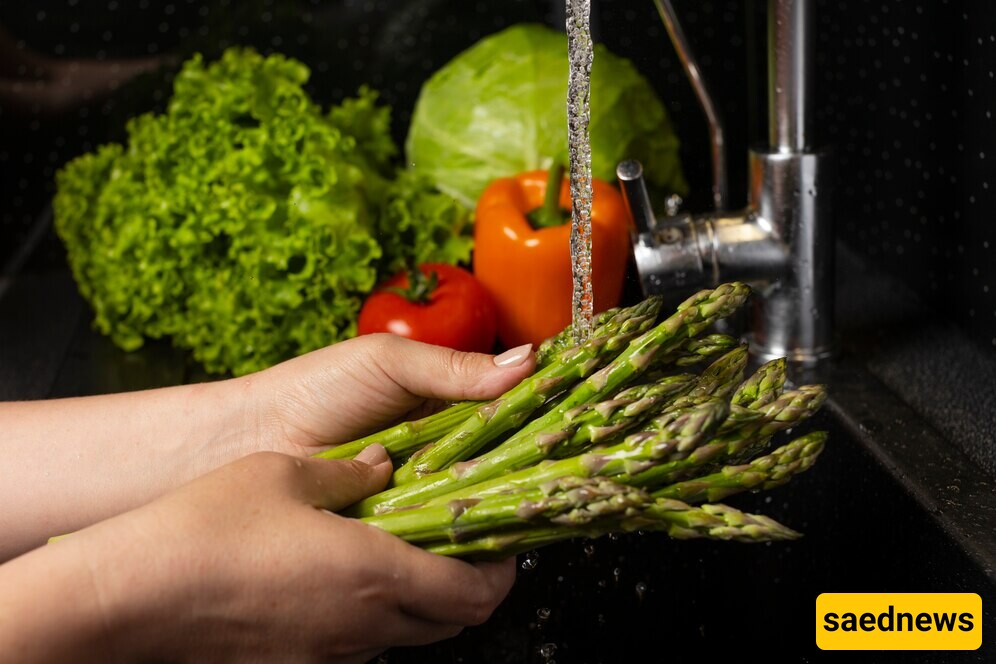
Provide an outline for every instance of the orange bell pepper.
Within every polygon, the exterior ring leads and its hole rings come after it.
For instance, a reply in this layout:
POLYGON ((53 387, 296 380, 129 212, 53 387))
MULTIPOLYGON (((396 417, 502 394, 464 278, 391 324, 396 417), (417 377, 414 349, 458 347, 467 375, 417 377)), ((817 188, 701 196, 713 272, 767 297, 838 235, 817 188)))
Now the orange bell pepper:
MULTIPOLYGON (((477 203, 475 225, 474 274, 492 295, 498 310, 498 336, 505 348, 530 343, 535 346, 565 328, 572 320, 572 277, 570 247, 571 224, 567 215, 558 225, 535 227, 527 216, 542 209, 547 188, 548 172, 540 170, 496 180, 487 187, 477 203)), ((594 178, 592 209, 592 282, 595 312, 618 305, 630 248, 630 216, 619 191, 610 183, 594 178)), ((559 208, 569 213, 571 204, 568 180, 554 174, 551 179, 560 178, 559 208)))

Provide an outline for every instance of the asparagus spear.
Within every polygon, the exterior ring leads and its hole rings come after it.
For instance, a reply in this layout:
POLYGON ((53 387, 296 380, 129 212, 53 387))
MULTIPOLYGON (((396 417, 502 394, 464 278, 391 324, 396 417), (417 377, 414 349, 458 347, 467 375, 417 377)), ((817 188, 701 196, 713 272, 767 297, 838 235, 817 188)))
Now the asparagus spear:
POLYGON ((388 509, 414 504, 467 487, 473 488, 476 484, 509 472, 530 466, 544 459, 574 454, 592 445, 606 441, 643 421, 655 407, 688 389, 697 380, 692 375, 679 375, 666 378, 657 383, 629 388, 602 402, 588 403, 563 413, 551 412, 539 419, 541 426, 531 426, 514 435, 493 450, 473 460, 458 463, 447 469, 385 491, 357 504, 353 509, 358 514, 379 512, 388 509))
POLYGON ((782 391, 786 378, 786 358, 778 358, 763 365, 749 378, 739 386, 731 399, 732 404, 753 409, 758 409, 774 400, 782 391))
POLYGON ((748 350, 746 345, 741 345, 719 357, 703 371, 697 383, 689 392, 678 399, 672 407, 676 408, 697 404, 708 398, 726 398, 743 379, 743 375, 748 359, 748 350))
MULTIPOLYGON (((543 341, 535 351, 535 356, 537 367, 542 367, 554 361, 559 351, 575 345, 572 324, 568 324, 561 332, 543 341)), ((593 320, 593 328, 603 325, 619 312, 621 308, 615 307, 596 314, 593 320)))
POLYGON ((632 478, 631 485, 643 487, 661 487, 688 476, 689 472, 700 472, 706 465, 719 459, 740 463, 752 457, 756 451, 764 445, 774 433, 798 424, 816 412, 825 400, 825 390, 821 385, 802 386, 797 390, 785 393, 760 410, 762 416, 747 422, 743 426, 723 433, 699 447, 685 457, 657 464, 632 478))
POLYGON ((650 298, 633 307, 621 310, 594 332, 587 342, 579 346, 560 351, 555 361, 486 405, 481 406, 460 425, 435 442, 431 443, 415 454, 396 472, 396 482, 403 483, 411 478, 444 468, 455 462, 468 458, 502 433, 519 426, 552 395, 560 392, 579 379, 588 376, 607 359, 617 354, 630 340, 653 324, 660 307, 660 298, 650 298))
MULTIPOLYGON (((627 348, 606 366, 590 376, 579 386, 554 410, 526 426, 521 433, 530 433, 550 424, 545 418, 549 416, 562 416, 564 412, 590 401, 604 397, 645 370, 656 355, 672 350, 689 337, 696 335, 719 319, 729 315, 741 305, 750 293, 750 288, 738 281, 697 293, 681 304, 675 314, 631 342, 627 348)), ((428 446, 396 474, 396 484, 407 482, 415 475, 425 476, 448 467, 454 462, 471 457, 484 444, 459 430, 434 444, 428 446)), ((509 401, 506 410, 506 418, 517 418, 516 426, 538 406, 534 406, 524 413, 516 401, 509 401)), ((567 360, 563 358, 513 390, 523 389, 522 401, 530 394, 532 381, 545 372, 553 371, 567 360)), ((592 344, 590 340, 580 347, 562 351, 562 355, 571 358, 592 344)), ((400 492, 385 497, 385 503, 398 498, 405 500, 400 492)), ((362 510, 373 505, 369 502, 362 510)))
POLYGON ((739 344, 737 340, 730 336, 722 334, 713 334, 700 338, 690 339, 683 345, 657 358, 654 363, 654 368, 660 368, 671 365, 679 367, 685 367, 697 364, 716 355, 732 349, 739 344))
POLYGON ((614 514, 634 514, 653 500, 645 491, 600 478, 564 477, 544 486, 484 498, 454 499, 438 505, 425 505, 364 518, 364 522, 392 533, 410 542, 421 542, 442 539, 458 541, 475 537, 484 532, 496 532, 505 528, 543 522, 577 527, 614 514))
POLYGON ((478 401, 464 401, 452 405, 446 409, 415 421, 404 422, 395 426, 367 436, 315 454, 315 457, 330 459, 350 459, 368 446, 375 443, 382 444, 394 460, 403 458, 428 443, 441 437, 461 423, 483 403, 478 401))
POLYGON ((435 541, 422 545, 426 550, 443 555, 481 559, 502 558, 561 541, 582 537, 595 538, 614 532, 637 530, 663 532, 676 539, 705 538, 744 542, 759 542, 797 539, 800 534, 765 516, 745 513, 725 505, 711 504, 693 507, 671 499, 658 499, 637 514, 606 517, 581 526, 550 523, 540 523, 460 541, 435 541))
MULTIPOLYGON (((429 504, 444 504, 455 499, 480 498, 505 492, 539 487, 547 482, 555 482, 565 477, 607 477, 626 484, 631 484, 632 475, 667 459, 682 458, 693 452, 699 443, 709 437, 728 413, 728 405, 723 399, 710 399, 701 404, 670 410, 656 419, 654 429, 641 431, 629 435, 622 442, 578 455, 554 461, 549 461, 459 489, 446 491, 451 485, 444 480, 429 504)), ((358 511, 357 516, 385 513, 402 505, 373 503, 367 511, 358 511)), ((406 505, 418 504, 422 500, 413 500, 406 505)))
POLYGON ((764 456, 758 458, 745 465, 729 465, 712 474, 670 485, 653 492, 654 498, 671 498, 690 503, 719 501, 733 494, 752 489, 772 489, 785 483, 795 475, 806 471, 813 465, 824 447, 828 435, 823 430, 802 436, 764 456))
MULTIPOLYGON (((656 498, 642 490, 602 478, 564 477, 543 486, 477 499, 462 499, 364 518, 364 522, 392 533, 410 542, 429 542, 446 539, 452 542, 474 540, 486 533, 497 535, 503 530, 516 529, 516 535, 523 533, 522 526, 539 526, 538 533, 544 527, 564 527, 576 537, 580 533, 643 529, 652 529, 663 524, 676 536, 681 538, 710 536, 725 539, 737 538, 758 539, 759 530, 744 526, 755 524, 758 518, 721 505, 708 505, 697 508, 671 498, 656 498)), ((767 535, 786 536, 792 531, 780 527, 770 529, 767 535)))

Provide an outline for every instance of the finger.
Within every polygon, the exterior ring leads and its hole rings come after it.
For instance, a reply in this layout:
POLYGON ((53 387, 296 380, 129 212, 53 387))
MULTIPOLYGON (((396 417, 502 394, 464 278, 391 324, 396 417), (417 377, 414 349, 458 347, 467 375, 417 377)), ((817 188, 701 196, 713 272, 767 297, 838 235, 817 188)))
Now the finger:
POLYGON ((465 562, 430 553, 391 537, 395 541, 394 560, 400 562, 396 577, 401 584, 397 597, 402 610, 415 617, 443 624, 477 625, 485 622, 507 594, 514 580, 514 568, 509 568, 507 563, 473 565, 465 562))
POLYGON ((385 487, 391 475, 392 467, 389 457, 383 445, 375 444, 367 447, 352 460, 301 459, 301 482, 305 497, 312 505, 334 512, 345 508, 362 499, 380 491, 385 487))
POLYGON ((378 637, 393 646, 420 646, 451 638, 457 635, 464 629, 464 625, 438 623, 409 615, 400 611, 382 622, 378 627, 378 637))
POLYGON ((391 335, 383 335, 387 338, 380 340, 381 352, 372 353, 370 360, 389 378, 408 392, 422 397, 453 400, 494 398, 512 387, 532 372, 535 366, 535 359, 530 345, 526 344, 496 356, 478 353, 467 353, 413 341, 391 335))

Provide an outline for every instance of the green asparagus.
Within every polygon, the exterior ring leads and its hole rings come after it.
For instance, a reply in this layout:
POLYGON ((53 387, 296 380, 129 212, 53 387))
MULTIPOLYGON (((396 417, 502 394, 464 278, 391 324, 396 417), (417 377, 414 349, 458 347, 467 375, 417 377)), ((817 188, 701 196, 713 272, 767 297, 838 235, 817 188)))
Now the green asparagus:
POLYGON ((678 499, 688 503, 715 502, 742 491, 758 489, 766 490, 780 486, 796 475, 810 469, 823 449, 828 435, 825 431, 817 431, 798 438, 766 455, 753 460, 749 464, 725 466, 715 473, 673 484, 653 492, 653 497, 678 499))
POLYGON ((472 456, 489 442, 504 432, 521 426, 529 416, 551 396, 564 390, 576 381, 589 375, 601 366, 604 361, 622 351, 630 340, 654 323, 660 307, 660 299, 652 298, 632 307, 621 310, 594 332, 587 342, 579 346, 562 350, 554 361, 495 400, 480 407, 460 425, 434 443, 428 445, 417 453, 396 472, 395 483, 402 484, 415 476, 425 475, 472 456))

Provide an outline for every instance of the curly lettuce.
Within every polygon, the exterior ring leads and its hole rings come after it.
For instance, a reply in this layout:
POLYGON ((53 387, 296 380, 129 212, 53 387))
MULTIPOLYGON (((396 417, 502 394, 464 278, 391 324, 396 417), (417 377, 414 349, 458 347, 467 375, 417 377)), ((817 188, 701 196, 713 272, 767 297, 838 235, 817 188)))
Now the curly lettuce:
POLYGON ((355 334, 355 323, 362 301, 379 279, 412 259, 454 262, 467 259, 470 241, 462 236, 468 212, 423 180, 407 175, 397 179, 392 164, 398 150, 389 135, 389 108, 377 105, 375 94, 367 90, 325 113, 302 89, 310 73, 302 63, 275 54, 265 58, 252 50, 232 49, 211 65, 196 57, 187 62, 175 80, 173 96, 164 115, 142 115, 127 124, 127 145, 106 145, 69 163, 56 175, 55 222, 81 293, 93 306, 96 327, 127 351, 140 347, 146 338, 171 338, 176 345, 190 349, 209 371, 244 375, 355 334))

